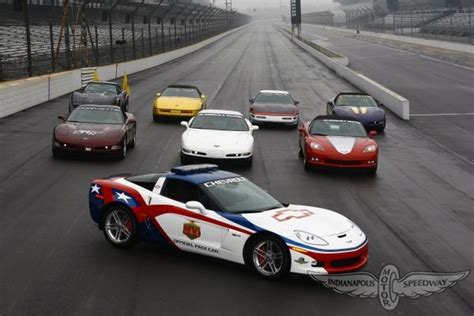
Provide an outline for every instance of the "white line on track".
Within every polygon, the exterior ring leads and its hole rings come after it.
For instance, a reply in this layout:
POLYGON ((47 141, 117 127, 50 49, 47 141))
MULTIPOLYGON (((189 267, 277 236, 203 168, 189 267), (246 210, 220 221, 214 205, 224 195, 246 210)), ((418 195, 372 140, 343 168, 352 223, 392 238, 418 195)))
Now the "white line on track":
POLYGON ((474 115, 474 113, 473 112, 469 112, 467 113, 420 113, 418 114, 414 113, 410 113, 410 116, 421 117, 426 117, 445 116, 470 116, 474 115))

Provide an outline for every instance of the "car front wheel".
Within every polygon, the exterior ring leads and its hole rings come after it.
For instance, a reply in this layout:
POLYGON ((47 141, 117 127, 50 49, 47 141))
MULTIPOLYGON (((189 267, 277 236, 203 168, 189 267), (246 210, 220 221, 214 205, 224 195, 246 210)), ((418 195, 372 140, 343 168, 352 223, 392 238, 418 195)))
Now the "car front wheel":
POLYGON ((137 228, 138 226, 135 218, 131 212, 127 207, 118 205, 112 207, 105 213, 104 218, 104 234, 107 240, 113 245, 120 248, 127 248, 132 246, 136 242, 138 233, 137 228))
POLYGON ((250 249, 247 262, 257 274, 266 279, 278 279, 284 277, 289 273, 291 264, 290 261, 290 255, 287 247, 280 239, 275 236, 269 235, 264 235, 253 242, 250 249))

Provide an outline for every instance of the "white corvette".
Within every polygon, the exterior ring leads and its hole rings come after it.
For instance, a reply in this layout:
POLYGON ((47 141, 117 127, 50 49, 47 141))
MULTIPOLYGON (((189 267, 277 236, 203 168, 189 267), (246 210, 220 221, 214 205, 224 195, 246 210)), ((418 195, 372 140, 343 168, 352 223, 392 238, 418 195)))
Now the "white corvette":
POLYGON ((197 253, 247 265, 264 278, 278 278, 290 272, 303 274, 312 273, 319 274, 338 273, 358 270, 366 264, 368 259, 368 244, 366 235, 352 222, 341 214, 317 207, 283 204, 245 178, 237 174, 217 169, 217 165, 190 165, 173 168, 170 172, 93 180, 89 190, 89 203, 91 216, 111 244, 118 247, 129 247, 139 241, 153 242, 179 250, 197 253))
POLYGON ((194 160, 220 159, 225 160, 239 160, 250 166, 252 163, 254 139, 253 132, 259 128, 251 124, 249 120, 245 119, 241 113, 235 111, 221 110, 202 110, 188 122, 184 121, 180 124, 186 127, 186 131, 182 133, 181 156, 181 164, 187 164, 194 160))

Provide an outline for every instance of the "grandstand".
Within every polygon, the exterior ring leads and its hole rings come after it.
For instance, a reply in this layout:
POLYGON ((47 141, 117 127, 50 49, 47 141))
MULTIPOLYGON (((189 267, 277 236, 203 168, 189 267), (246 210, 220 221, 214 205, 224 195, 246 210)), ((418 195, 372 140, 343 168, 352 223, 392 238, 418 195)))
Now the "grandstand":
POLYGON ((187 0, 121 0, 28 0, 28 8, 30 55, 27 48, 27 31, 24 14, 20 7, 23 0, 0 0, 0 80, 12 79, 87 66, 94 66, 120 62, 152 55, 191 44, 229 29, 249 22, 249 16, 215 7, 204 0, 191 1, 187 0))

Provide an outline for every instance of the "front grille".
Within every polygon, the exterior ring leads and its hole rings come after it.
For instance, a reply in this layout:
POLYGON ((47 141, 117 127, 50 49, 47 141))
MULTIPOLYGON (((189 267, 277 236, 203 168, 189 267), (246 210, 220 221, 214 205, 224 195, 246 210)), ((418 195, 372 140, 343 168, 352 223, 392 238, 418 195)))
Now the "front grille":
POLYGON ((331 164, 344 165, 358 165, 363 164, 363 161, 351 160, 338 160, 326 159, 326 162, 331 164))
POLYGON ((361 257, 359 256, 357 257, 344 259, 336 260, 332 261, 331 264, 334 267, 344 267, 353 265, 360 261, 361 257))

